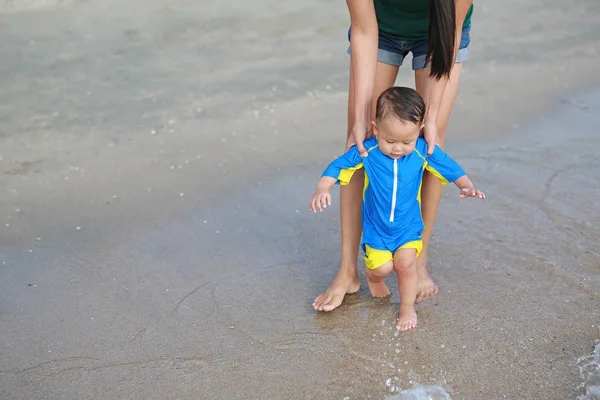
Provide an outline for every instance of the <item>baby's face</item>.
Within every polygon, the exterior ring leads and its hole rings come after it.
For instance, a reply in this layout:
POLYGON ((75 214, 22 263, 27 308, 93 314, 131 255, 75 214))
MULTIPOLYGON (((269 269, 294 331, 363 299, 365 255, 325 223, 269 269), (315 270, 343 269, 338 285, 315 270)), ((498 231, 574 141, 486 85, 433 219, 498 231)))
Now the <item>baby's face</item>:
POLYGON ((373 131, 378 139, 379 148, 382 153, 394 159, 397 159, 409 154, 414 150, 422 125, 406 121, 403 121, 397 118, 390 117, 380 121, 373 122, 373 131))

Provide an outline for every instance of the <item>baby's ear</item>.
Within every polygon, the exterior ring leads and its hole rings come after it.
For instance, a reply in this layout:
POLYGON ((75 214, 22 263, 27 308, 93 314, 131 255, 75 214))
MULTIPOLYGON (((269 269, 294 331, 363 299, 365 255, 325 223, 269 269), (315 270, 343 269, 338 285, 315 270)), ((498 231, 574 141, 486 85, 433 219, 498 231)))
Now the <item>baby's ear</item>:
POLYGON ((378 136, 378 128, 377 124, 375 120, 372 120, 371 123, 372 133, 373 131, 374 136, 378 136))

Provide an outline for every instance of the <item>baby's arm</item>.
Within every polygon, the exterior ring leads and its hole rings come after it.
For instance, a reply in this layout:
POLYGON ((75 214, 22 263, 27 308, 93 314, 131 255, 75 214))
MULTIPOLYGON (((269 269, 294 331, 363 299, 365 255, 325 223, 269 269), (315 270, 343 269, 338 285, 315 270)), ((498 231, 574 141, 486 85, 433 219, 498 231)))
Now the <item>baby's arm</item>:
POLYGON ((463 175, 463 176, 456 180, 454 184, 461 189, 461 198, 472 197, 476 197, 481 199, 485 199, 485 194, 479 190, 475 189, 473 183, 467 175, 463 175))
POLYGON ((479 190, 475 189, 473 184, 460 165, 450 157, 440 148, 437 145, 432 155, 427 158, 427 164, 426 169, 438 177, 443 184, 454 182, 456 186, 461 189, 461 198, 472 197, 485 198, 485 194, 479 190))
POLYGON ((335 160, 327 167, 318 183, 317 188, 309 203, 309 208, 314 212, 321 211, 329 205, 331 205, 331 199, 330 190, 338 181, 343 185, 348 184, 354 172, 358 169, 362 167, 362 159, 355 145, 344 154, 335 160))
POLYGON ((319 181, 316 190, 311 199, 309 203, 309 209, 316 213, 317 209, 322 212, 324 208, 331 204, 331 198, 330 189, 334 186, 337 181, 337 179, 327 176, 323 176, 319 181))

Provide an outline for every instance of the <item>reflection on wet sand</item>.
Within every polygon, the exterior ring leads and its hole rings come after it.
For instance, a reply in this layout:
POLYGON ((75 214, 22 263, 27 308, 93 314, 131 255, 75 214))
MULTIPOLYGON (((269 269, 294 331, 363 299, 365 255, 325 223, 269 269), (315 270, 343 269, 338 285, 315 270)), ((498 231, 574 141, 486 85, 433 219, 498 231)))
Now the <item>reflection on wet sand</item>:
MULTIPOLYGON (((591 0, 477 3, 471 53, 451 123, 447 147, 489 195, 485 203, 463 202, 451 187, 445 190, 429 256, 431 270, 441 293, 418 306, 419 326, 414 332, 395 332, 399 297, 371 300, 361 273, 363 288, 332 313, 315 313, 310 304, 334 276, 339 260, 338 198, 322 216, 309 213, 305 206, 325 163, 343 149, 348 76, 346 49, 347 16, 342 3, 274 1, 237 2, 227 5, 187 0, 19 2, 20 11, 1 13, 0 141, 0 301, 0 397, 9 399, 134 398, 255 398, 318 399, 449 398, 594 398, 598 384, 597 341, 600 337, 598 249, 600 218, 594 207, 599 191, 600 100, 597 19, 599 3, 591 0)), ((408 84, 411 72, 404 68, 398 83, 408 84)))

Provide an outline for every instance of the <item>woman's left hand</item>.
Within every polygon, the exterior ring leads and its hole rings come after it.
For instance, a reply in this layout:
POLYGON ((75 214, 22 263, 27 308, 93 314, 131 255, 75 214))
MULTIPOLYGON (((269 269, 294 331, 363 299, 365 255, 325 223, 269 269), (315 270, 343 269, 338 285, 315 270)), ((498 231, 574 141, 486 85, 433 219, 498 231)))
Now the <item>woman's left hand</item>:
POLYGON ((426 122, 424 126, 424 138, 427 143, 428 147, 427 151, 427 155, 431 155, 434 151, 435 145, 439 145, 439 141, 437 123, 433 122, 426 122))

